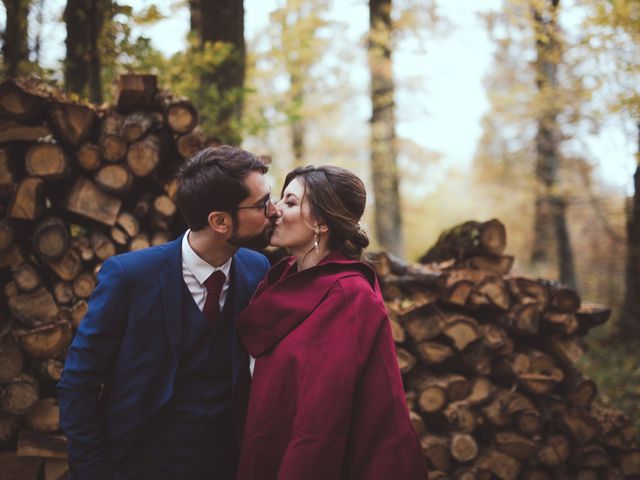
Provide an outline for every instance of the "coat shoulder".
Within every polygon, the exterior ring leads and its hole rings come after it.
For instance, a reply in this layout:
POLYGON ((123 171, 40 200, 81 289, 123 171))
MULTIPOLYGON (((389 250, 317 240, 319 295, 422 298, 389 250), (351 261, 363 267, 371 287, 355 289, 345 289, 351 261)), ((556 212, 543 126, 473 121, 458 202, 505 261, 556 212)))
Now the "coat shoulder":
POLYGON ((158 278, 154 276, 160 273, 166 266, 165 262, 166 250, 160 245, 121 254, 109 258, 106 262, 116 263, 120 264, 127 277, 138 279, 158 278))
POLYGON ((254 268, 259 268, 265 272, 271 267, 268 260, 263 254, 244 248, 240 248, 235 255, 236 260, 241 263, 247 266, 250 266, 254 268))

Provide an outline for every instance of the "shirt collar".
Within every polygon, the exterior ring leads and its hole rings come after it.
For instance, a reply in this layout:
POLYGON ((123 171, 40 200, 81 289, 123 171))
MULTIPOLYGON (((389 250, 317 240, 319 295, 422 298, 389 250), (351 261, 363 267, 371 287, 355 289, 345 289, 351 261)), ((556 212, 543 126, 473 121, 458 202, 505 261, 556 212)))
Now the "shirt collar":
POLYGON ((229 279, 229 273, 233 257, 230 257, 225 263, 218 267, 214 267, 198 256, 189 243, 188 239, 190 230, 187 230, 183 237, 182 244, 182 252, 183 260, 186 266, 194 275, 199 282, 203 285, 212 273, 219 270, 223 272, 227 280, 229 279))

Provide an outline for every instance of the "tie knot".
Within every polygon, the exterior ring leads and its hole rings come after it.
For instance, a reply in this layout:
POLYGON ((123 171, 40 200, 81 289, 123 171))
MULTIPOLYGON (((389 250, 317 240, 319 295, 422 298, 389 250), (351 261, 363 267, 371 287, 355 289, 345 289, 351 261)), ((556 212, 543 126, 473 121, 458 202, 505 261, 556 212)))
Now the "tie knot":
POLYGON ((209 295, 214 295, 219 296, 226 278, 224 274, 221 270, 216 270, 205 280, 204 284, 206 288, 209 295))

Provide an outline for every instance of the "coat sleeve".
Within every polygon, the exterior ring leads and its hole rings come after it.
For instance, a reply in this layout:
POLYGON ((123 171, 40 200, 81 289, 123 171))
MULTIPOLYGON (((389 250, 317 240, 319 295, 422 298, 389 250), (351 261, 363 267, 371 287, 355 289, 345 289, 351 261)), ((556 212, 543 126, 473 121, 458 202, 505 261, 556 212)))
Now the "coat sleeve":
POLYGON ((57 386, 60 412, 60 424, 68 439, 68 454, 71 473, 78 480, 100 480, 113 479, 113 469, 105 443, 99 404, 101 390, 106 380, 125 330, 127 301, 126 284, 123 268, 117 258, 112 257, 104 263, 98 275, 98 283, 89 301, 89 308, 77 331, 67 354, 62 377, 57 386))

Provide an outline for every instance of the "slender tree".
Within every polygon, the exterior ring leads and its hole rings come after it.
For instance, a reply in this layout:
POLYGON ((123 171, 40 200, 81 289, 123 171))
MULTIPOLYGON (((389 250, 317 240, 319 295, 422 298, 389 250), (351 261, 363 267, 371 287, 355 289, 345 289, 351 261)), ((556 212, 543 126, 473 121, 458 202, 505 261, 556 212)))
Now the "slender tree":
POLYGON ((209 68, 203 69, 200 77, 202 97, 215 98, 220 103, 216 118, 208 120, 217 126, 217 135, 226 143, 239 144, 241 139, 239 126, 242 112, 245 74, 246 51, 244 35, 244 6, 242 0, 198 0, 190 3, 191 8, 197 8, 199 12, 192 11, 191 22, 192 28, 200 28, 199 34, 202 47, 220 55, 222 59, 209 68))
POLYGON ((600 2, 596 0, 581 0, 588 12, 582 27, 585 35, 585 44, 590 58, 606 57, 606 69, 593 68, 590 73, 599 84, 604 84, 608 87, 606 91, 614 94, 606 97, 606 114, 621 114, 634 122, 638 138, 638 149, 634 163, 633 192, 627 203, 626 229, 625 288, 623 306, 617 326, 620 339, 636 339, 640 333, 640 135, 640 47, 640 12, 637 1, 600 2))
POLYGON ((31 0, 3 0, 6 13, 5 31, 3 33, 3 44, 2 51, 4 59, 5 69, 6 76, 14 77, 24 73, 28 70, 29 53, 28 38, 28 17, 31 0))
POLYGON ((67 28, 65 68, 65 86, 66 90, 88 98, 93 102, 102 103, 102 67, 101 42, 106 21, 111 18, 112 0, 68 0, 64 13, 64 19, 67 28))
POLYGON ((562 134, 558 121, 561 106, 557 99, 559 90, 558 71, 562 57, 562 44, 558 20, 559 0, 531 0, 531 13, 536 45, 536 59, 535 64, 536 84, 541 105, 537 120, 537 132, 535 140, 536 152, 535 170, 537 181, 537 190, 535 204, 532 255, 531 259, 533 263, 550 261, 553 256, 550 250, 556 244, 560 280, 572 286, 576 285, 575 271, 572 250, 566 220, 566 201, 557 193, 558 177, 560 166, 560 146, 562 134))
POLYGON ((372 106, 371 129, 371 169, 375 202, 375 222, 378 241, 383 248, 397 255, 403 255, 402 219, 400 209, 399 184, 395 122, 394 86, 392 64, 392 25, 391 16, 392 4, 391 0, 369 0, 370 24, 368 44, 368 57, 371 79, 371 96, 372 106))
POLYGON ((638 149, 636 155, 636 166, 634 176, 634 194, 629 200, 627 216, 627 243, 625 279, 625 293, 623 311, 621 318, 621 333, 636 336, 640 333, 640 123, 638 123, 638 149))
POLYGON ((316 66, 321 63, 328 48, 330 40, 328 35, 321 37, 320 32, 332 25, 326 18, 330 3, 325 0, 286 0, 281 6, 271 13, 269 32, 272 46, 265 60, 269 61, 277 72, 282 72, 288 78, 288 87, 279 104, 280 109, 285 116, 290 131, 291 145, 295 164, 299 166, 305 163, 306 137, 308 128, 309 96, 318 89, 317 85, 323 85, 323 80, 313 73, 316 66))

